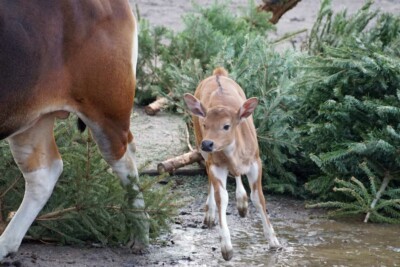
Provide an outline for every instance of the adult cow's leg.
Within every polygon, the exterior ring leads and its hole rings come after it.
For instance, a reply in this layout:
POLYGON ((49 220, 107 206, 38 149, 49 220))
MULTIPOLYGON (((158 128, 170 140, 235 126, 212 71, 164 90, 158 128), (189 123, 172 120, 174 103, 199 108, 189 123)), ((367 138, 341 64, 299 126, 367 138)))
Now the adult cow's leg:
POLYGON ((226 213, 227 208, 228 204, 228 193, 226 189, 226 182, 228 174, 228 170, 225 168, 221 168, 211 164, 209 176, 213 185, 214 189, 214 193, 219 215, 220 230, 221 244, 221 251, 223 258, 227 261, 231 259, 233 255, 233 251, 229 229, 227 224, 226 213))
POLYGON ((22 203, 0 238, 0 260, 4 258, 7 254, 17 251, 28 229, 49 198, 63 168, 63 164, 54 140, 53 132, 54 120, 54 115, 48 115, 37 122, 34 126, 22 133, 8 139, 15 160, 23 174, 25 181, 25 192, 22 203))
POLYGON ((100 128, 94 125, 89 122, 88 126, 92 130, 93 136, 100 149, 104 158, 112 168, 115 174, 120 178, 122 185, 126 188, 128 199, 132 204, 132 208, 136 210, 137 222, 137 236, 131 239, 131 243, 129 244, 135 252, 140 252, 147 247, 149 240, 149 219, 147 214, 145 211, 145 204, 142 192, 139 187, 139 177, 135 158, 136 148, 132 134, 129 129, 129 122, 121 125, 115 120, 111 123, 105 124, 100 128))
POLYGON ((136 160, 136 146, 133 137, 130 131, 129 134, 132 137, 127 146, 126 151, 122 158, 110 164, 114 171, 119 177, 123 185, 127 191, 128 200, 132 202, 132 208, 138 211, 136 215, 137 219, 138 227, 137 237, 132 237, 129 246, 136 252, 141 252, 148 246, 149 240, 149 218, 145 210, 145 204, 143 195, 139 187, 139 177, 136 160))
POLYGON ((270 248, 277 248, 281 246, 276 236, 276 234, 270 221, 269 216, 266 211, 266 205, 264 195, 262 189, 262 168, 261 161, 259 160, 254 162, 251 167, 247 175, 251 189, 251 199, 253 203, 259 212, 262 221, 264 233, 265 236, 269 242, 270 248))

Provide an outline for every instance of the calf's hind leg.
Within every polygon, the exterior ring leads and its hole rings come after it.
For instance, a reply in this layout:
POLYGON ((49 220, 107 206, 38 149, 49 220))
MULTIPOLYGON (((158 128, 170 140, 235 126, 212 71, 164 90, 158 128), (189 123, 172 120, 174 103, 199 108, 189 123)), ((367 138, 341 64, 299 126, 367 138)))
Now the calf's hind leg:
POLYGON ((247 194, 242 182, 241 177, 240 175, 235 177, 236 181, 236 204, 239 214, 241 217, 245 217, 247 213, 248 207, 248 203, 247 194))
POLYGON ((50 114, 42 118, 32 127, 24 132, 12 137, 8 139, 13 156, 23 174, 25 181, 25 191, 22 203, 0 238, 0 260, 9 254, 17 251, 28 229, 51 195, 54 187, 63 169, 63 164, 54 140, 53 132, 54 120, 54 115, 50 114))
POLYGON ((208 194, 206 203, 205 208, 205 212, 204 223, 208 228, 212 228, 216 223, 216 210, 217 208, 215 200, 214 192, 214 188, 212 183, 211 182, 210 177, 208 180, 209 185, 208 190, 208 194))

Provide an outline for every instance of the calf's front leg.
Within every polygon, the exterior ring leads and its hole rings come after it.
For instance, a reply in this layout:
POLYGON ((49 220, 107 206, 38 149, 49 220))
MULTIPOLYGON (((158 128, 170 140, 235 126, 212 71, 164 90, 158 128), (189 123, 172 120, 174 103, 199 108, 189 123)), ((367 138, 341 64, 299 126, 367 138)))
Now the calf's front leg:
POLYGON ((228 174, 228 170, 225 168, 218 167, 214 165, 211 165, 209 175, 209 177, 214 188, 214 192, 216 203, 218 209, 220 229, 221 245, 221 251, 223 258, 227 261, 231 259, 233 255, 233 251, 230 234, 227 222, 226 216, 226 212, 228 204, 228 193, 226 189, 226 182, 228 174))

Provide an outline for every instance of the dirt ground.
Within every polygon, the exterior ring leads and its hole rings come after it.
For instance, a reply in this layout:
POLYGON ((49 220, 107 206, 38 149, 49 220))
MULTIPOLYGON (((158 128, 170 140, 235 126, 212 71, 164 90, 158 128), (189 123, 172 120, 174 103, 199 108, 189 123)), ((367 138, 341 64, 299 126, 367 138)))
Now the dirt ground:
MULTIPOLYGON (((183 192, 189 200, 171 226, 171 233, 163 235, 150 246, 148 255, 134 255, 124 248, 75 247, 30 243, 23 243, 17 254, 3 262, 1 266, 124 266, 128 267, 139 266, 400 266, 400 244, 398 240, 400 230, 398 226, 380 225, 365 225, 354 222, 337 222, 319 218, 317 211, 304 209, 304 202, 275 196, 266 196, 272 222, 284 247, 280 252, 268 252, 268 245, 262 236, 262 227, 254 208, 250 205, 249 216, 243 219, 239 217, 232 201, 228 208, 228 223, 230 227, 234 249, 234 257, 230 263, 224 262, 220 254, 218 229, 203 229, 202 225, 204 204, 206 199, 207 181, 203 175, 193 177, 171 177, 182 185, 177 189, 183 192)), ((181 153, 187 150, 185 140, 185 125, 179 116, 162 112, 154 117, 147 117, 139 106, 132 117, 132 129, 137 140, 139 165, 152 169, 162 160, 181 153)), ((131 0, 132 5, 138 8, 141 16, 147 19, 154 25, 163 25, 178 30, 182 29, 181 16, 192 9, 191 1, 183 0, 168 0, 164 1, 148 0, 131 0)), ((284 47, 289 48, 305 39, 316 17, 320 1, 304 0, 283 16, 277 26, 276 36, 301 29, 308 29, 307 33, 297 36, 290 42, 285 43, 284 47)), ((400 14, 400 0, 376 0, 374 6, 386 11, 400 14)), ((362 6, 364 0, 333 0, 335 11, 347 7, 350 13, 362 6)), ((241 6, 246 5, 247 0, 234 0, 230 3, 233 12, 237 12, 241 6)), ((214 0, 197 1, 204 5, 210 5, 214 0)), ((228 190, 233 196, 234 188, 230 184, 228 190)))

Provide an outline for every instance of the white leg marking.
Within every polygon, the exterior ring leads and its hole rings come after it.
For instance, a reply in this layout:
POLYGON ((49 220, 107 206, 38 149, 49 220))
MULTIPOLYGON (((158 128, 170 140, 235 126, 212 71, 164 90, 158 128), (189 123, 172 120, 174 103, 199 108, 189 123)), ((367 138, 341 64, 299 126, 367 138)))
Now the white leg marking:
POLYGON ((245 189, 242 183, 241 176, 237 176, 235 177, 236 181, 236 202, 237 208, 241 217, 245 217, 247 212, 248 207, 247 194, 245 189))
POLYGON ((260 193, 261 193, 263 197, 262 191, 258 192, 258 190, 262 190, 262 188, 255 187, 258 182, 258 174, 259 168, 257 162, 254 162, 251 166, 249 171, 247 174, 248 179, 252 189, 251 195, 251 199, 253 203, 259 212, 262 221, 265 239, 266 238, 269 242, 270 247, 280 247, 280 244, 276 236, 276 234, 271 223, 270 223, 268 214, 266 212, 263 208, 261 201, 265 201, 265 199, 260 199, 260 193), (252 188, 257 188, 255 190, 252 188))
POLYGON ((128 144, 128 145, 126 153, 124 154, 122 158, 116 161, 111 164, 113 171, 120 177, 121 181, 123 184, 125 186, 133 182, 137 183, 138 181, 138 177, 139 177, 136 163, 135 148, 135 144, 133 143, 128 144), (133 179, 135 180, 130 180, 133 179))
POLYGON ((219 193, 220 203, 219 211, 220 223, 221 250, 223 256, 225 260, 230 260, 233 255, 233 250, 231 242, 230 232, 228 226, 226 216, 226 212, 228 204, 228 193, 226 189, 226 182, 228 174, 228 170, 226 168, 222 168, 212 165, 210 168, 213 174, 220 183, 218 190, 215 191, 215 194, 219 193))
POLYGON ((204 224, 205 224, 210 228, 214 225, 216 224, 216 208, 217 210, 214 194, 214 189, 212 184, 210 184, 209 194, 208 195, 206 203, 208 209, 205 214, 204 224))
POLYGON ((0 260, 4 258, 8 253, 17 252, 22 240, 30 226, 51 195, 54 187, 63 168, 63 164, 61 160, 57 160, 48 168, 41 169, 28 173, 24 173, 25 183, 25 192, 23 200, 18 210, 0 238, 0 260))
POLYGON ((145 211, 145 204, 143 195, 138 185, 139 181, 139 177, 138 172, 136 165, 136 161, 135 154, 136 149, 135 145, 132 141, 128 146, 126 152, 122 158, 116 161, 111 164, 114 172, 118 175, 121 180, 122 184, 127 188, 129 198, 130 190, 132 190, 136 196, 132 204, 132 208, 139 210, 136 214, 141 221, 139 228, 142 228, 138 231, 145 234, 142 237, 134 239, 131 236, 131 241, 129 245, 131 247, 136 251, 141 251, 146 248, 149 242, 149 222, 147 213, 145 211), (143 212, 140 212, 141 209, 143 212))
POLYGON ((124 186, 132 186, 132 188, 135 192, 139 192, 137 196, 132 204, 134 208, 143 209, 146 207, 144 201, 143 196, 138 186, 139 180, 138 170, 136 164, 136 159, 135 155, 136 147, 132 141, 128 146, 126 152, 122 158, 112 163, 112 167, 114 171, 119 177, 121 181, 124 186))

